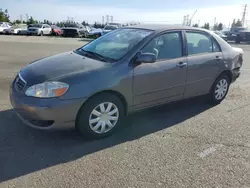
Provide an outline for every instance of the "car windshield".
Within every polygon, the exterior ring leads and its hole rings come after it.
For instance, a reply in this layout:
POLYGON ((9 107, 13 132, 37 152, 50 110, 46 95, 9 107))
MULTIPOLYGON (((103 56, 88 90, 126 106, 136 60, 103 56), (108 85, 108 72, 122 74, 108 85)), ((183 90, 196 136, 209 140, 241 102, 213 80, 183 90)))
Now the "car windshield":
POLYGON ((43 26, 40 24, 35 24, 30 27, 32 27, 41 28, 43 26))
POLYGON ((106 30, 114 30, 118 28, 115 26, 107 26, 103 29, 106 30))
POLYGON ((151 30, 135 29, 118 29, 116 30, 111 32, 93 41, 79 49, 79 51, 84 53, 84 52, 93 54, 93 53, 98 55, 99 56, 100 56, 107 61, 116 61, 120 59, 124 56, 136 45, 142 40, 150 34, 153 32, 151 30))

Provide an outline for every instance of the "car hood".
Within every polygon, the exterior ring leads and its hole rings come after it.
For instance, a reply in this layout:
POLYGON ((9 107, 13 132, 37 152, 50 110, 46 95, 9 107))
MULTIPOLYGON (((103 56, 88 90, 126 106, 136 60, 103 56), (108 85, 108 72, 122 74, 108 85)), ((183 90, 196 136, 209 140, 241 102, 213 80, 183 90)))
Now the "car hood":
POLYGON ((68 52, 49 57, 38 60, 34 62, 23 68, 20 72, 21 75, 28 85, 33 85, 39 83, 41 83, 48 80, 55 80, 59 78, 74 74, 86 72, 100 69, 108 65, 106 63, 85 57, 75 53, 73 51, 69 51, 71 52, 68 52))

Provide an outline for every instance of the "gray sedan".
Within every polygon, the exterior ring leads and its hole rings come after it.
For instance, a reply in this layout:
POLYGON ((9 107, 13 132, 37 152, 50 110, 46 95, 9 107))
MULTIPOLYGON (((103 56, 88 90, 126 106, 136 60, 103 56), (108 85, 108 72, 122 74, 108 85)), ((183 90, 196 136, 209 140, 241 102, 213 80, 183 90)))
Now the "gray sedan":
POLYGON ((234 48, 214 33, 202 29, 187 27, 147 25, 139 25, 139 26, 117 29, 93 41, 78 49, 35 61, 22 69, 11 84, 10 93, 10 99, 13 107, 22 121, 29 126, 40 129, 56 129, 75 128, 85 136, 93 138, 100 138, 110 135, 119 128, 124 117, 133 112, 175 101, 201 95, 208 95, 211 102, 218 104, 226 97, 229 87, 239 76, 243 60, 243 50, 239 48, 234 48))

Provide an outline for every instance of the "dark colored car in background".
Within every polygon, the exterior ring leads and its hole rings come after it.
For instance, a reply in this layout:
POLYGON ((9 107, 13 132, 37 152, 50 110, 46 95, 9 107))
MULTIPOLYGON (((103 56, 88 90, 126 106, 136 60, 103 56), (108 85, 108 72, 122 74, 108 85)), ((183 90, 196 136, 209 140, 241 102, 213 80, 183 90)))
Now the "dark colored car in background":
POLYGON ((231 28, 230 32, 228 33, 227 34, 228 40, 235 41, 235 43, 245 42, 249 42, 250 40, 250 29, 242 27, 234 27, 236 28, 231 28))
POLYGON ((62 36, 67 37, 86 37, 88 32, 87 28, 81 24, 74 23, 70 23, 68 24, 67 24, 63 27, 65 28, 62 28, 63 33, 62 36))
POLYGON ((52 35, 55 36, 61 36, 63 33, 62 29, 59 27, 55 25, 51 25, 52 31, 52 35))
POLYGON ((220 31, 214 31, 215 35, 216 34, 226 41, 228 40, 228 37, 220 31))
POLYGON ((230 86, 239 76, 243 61, 243 49, 232 47, 219 36, 207 30, 197 28, 157 25, 141 25, 132 27, 117 29, 92 41, 81 48, 35 61, 22 69, 11 84, 10 93, 10 100, 13 107, 22 121, 29 126, 40 129, 52 129, 75 128, 87 137, 100 138, 110 135, 121 126, 122 121, 126 115, 137 111, 171 102, 202 95, 208 95, 211 102, 218 105, 226 96, 230 86))

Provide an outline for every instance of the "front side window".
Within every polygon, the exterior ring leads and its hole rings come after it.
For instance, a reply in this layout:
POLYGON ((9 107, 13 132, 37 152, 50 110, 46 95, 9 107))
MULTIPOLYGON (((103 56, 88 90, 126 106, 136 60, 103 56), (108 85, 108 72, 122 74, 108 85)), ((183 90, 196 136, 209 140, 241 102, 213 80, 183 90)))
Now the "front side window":
POLYGON ((179 32, 170 32, 172 33, 167 33, 159 36, 155 38, 150 42, 142 49, 142 53, 153 53, 156 55, 157 59, 157 60, 166 59, 170 59, 182 57, 182 42, 181 33, 179 32))
POLYGON ((149 30, 139 29, 117 29, 89 43, 81 48, 80 52, 82 51, 88 53, 88 52, 93 54, 94 53, 107 59, 111 59, 114 61, 121 59, 124 56, 135 46, 142 40, 153 32, 153 31, 149 30))
POLYGON ((205 53, 209 53, 213 52, 213 49, 212 42, 209 36, 206 35, 206 34, 194 32, 186 32, 187 43, 188 47, 188 55, 200 54, 205 53))

